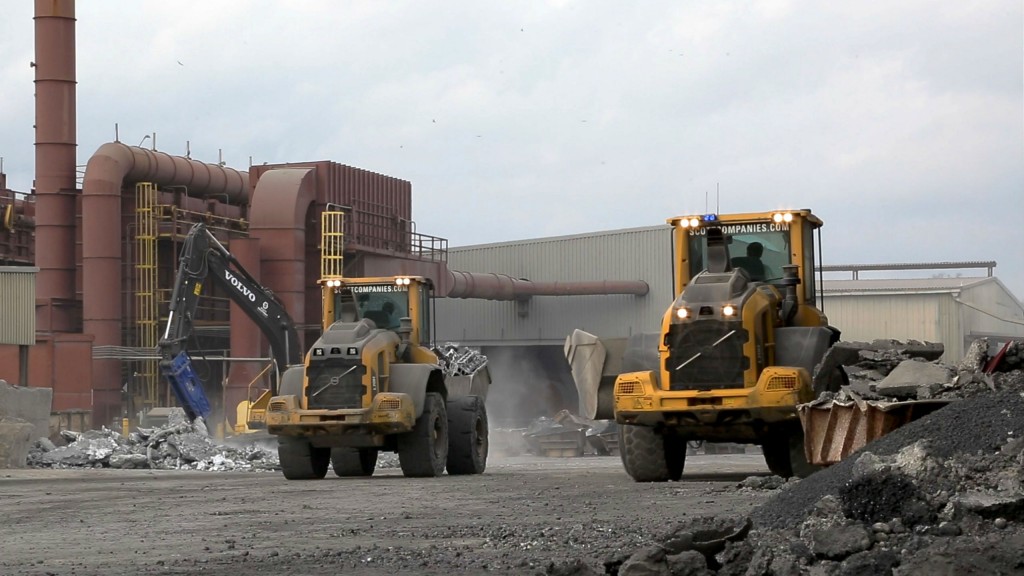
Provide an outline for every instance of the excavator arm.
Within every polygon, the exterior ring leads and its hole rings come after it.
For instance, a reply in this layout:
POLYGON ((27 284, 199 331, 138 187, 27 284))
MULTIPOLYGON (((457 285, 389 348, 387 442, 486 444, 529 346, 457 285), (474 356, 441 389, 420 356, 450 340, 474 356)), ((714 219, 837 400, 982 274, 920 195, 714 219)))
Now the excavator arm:
MULTIPOLYGON (((176 397, 190 419, 207 418, 211 410, 200 380, 194 370, 187 349, 188 341, 194 331, 194 316, 204 281, 208 278, 224 287, 229 296, 259 328, 269 341, 273 357, 280 371, 301 361, 298 337, 294 322, 271 290, 259 284, 201 222, 193 226, 186 238, 180 255, 178 271, 171 297, 166 328, 158 345, 161 372, 168 381, 176 397)), ((276 378, 271 384, 276 392, 276 378)))

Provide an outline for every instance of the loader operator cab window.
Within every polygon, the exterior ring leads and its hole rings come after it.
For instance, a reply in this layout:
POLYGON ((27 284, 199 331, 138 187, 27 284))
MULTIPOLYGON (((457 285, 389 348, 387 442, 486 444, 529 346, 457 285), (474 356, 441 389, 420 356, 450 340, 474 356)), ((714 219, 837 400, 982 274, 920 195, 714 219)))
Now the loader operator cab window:
MULTIPOLYGON (((781 278, 783 266, 789 264, 791 251, 788 225, 782 225, 758 223, 759 224, 732 224, 720 226, 725 234, 732 268, 743 268, 753 282, 768 282, 781 278)), ((706 268, 708 258, 707 251, 706 228, 690 231, 690 278, 706 268)))
POLYGON ((409 315, 408 290, 391 284, 384 285, 374 285, 352 286, 352 290, 356 295, 356 301, 359 318, 367 318, 373 321, 378 328, 389 329, 395 329, 399 327, 399 319, 409 315))

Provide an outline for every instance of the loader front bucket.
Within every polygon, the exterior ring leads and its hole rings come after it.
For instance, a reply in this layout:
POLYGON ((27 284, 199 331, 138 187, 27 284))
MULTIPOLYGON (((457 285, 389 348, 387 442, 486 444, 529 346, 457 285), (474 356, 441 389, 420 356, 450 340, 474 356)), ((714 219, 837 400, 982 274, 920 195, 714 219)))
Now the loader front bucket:
POLYGON ((566 339, 564 350, 579 397, 579 413, 582 417, 595 420, 614 419, 614 383, 619 374, 637 371, 658 370, 658 342, 661 336, 656 333, 638 333, 626 338, 602 339, 592 334, 577 329, 566 339))
POLYGON ((805 454, 808 462, 813 465, 825 466, 834 464, 868 444, 901 426, 947 405, 951 400, 923 400, 892 402, 869 401, 855 399, 847 402, 832 401, 801 404, 797 408, 804 435, 805 454))
POLYGON ((484 365, 471 374, 467 375, 445 376, 445 382, 450 398, 455 398, 463 396, 478 396, 482 399, 486 400, 491 382, 488 366, 484 365))

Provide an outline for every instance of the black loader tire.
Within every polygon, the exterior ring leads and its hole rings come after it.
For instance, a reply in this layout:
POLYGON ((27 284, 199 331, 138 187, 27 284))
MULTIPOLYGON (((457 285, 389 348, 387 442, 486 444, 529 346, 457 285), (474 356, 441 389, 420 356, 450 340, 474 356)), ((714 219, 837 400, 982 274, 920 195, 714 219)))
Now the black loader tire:
POLYGON ((426 393, 422 415, 417 419, 413 430, 400 436, 397 443, 400 466, 405 477, 435 477, 442 474, 446 465, 448 449, 448 423, 445 404, 441 395, 437 393, 426 393))
POLYGON ((686 455, 686 442, 676 436, 659 434, 652 427, 628 425, 621 425, 619 436, 619 453, 626 471, 636 482, 651 482, 678 481, 682 476, 686 455))
POLYGON ((448 435, 448 452, 446 464, 448 475, 481 474, 485 471, 488 452, 488 422, 484 399, 478 396, 465 396, 447 401, 448 435))
POLYGON ((804 451, 804 438, 801 428, 780 430, 766 438, 762 445, 762 449, 766 465, 773 474, 787 479, 792 477, 805 478, 821 468, 808 462, 804 451))
POLYGON ((283 473, 287 480, 307 480, 320 479, 325 478, 330 460, 330 449, 313 447, 309 441, 303 438, 297 438, 285 436, 278 436, 278 453, 283 473))
POLYGON ((376 466, 378 454, 378 450, 373 448, 364 448, 336 447, 331 450, 331 463, 336 475, 340 477, 363 477, 372 476, 376 466))

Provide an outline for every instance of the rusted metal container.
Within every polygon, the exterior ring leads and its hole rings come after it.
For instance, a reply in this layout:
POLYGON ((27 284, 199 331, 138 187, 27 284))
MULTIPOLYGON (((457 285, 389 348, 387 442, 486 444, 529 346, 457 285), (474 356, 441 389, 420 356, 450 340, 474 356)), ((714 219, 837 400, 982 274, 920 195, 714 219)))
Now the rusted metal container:
POLYGON ((895 402, 869 401, 856 398, 849 401, 816 402, 798 405, 798 413, 804 433, 805 454, 809 463, 824 466, 835 464, 852 453, 903 425, 928 414, 948 404, 951 400, 920 400, 895 402))

